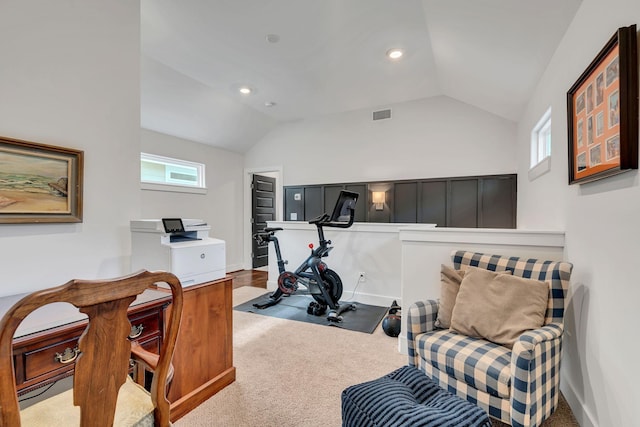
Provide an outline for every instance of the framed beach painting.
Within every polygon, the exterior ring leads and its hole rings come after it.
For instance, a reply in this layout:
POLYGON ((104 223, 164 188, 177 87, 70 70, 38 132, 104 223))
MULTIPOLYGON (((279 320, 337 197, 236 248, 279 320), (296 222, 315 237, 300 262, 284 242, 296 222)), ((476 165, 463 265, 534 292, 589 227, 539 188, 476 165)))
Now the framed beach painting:
POLYGON ((83 151, 25 141, 0 136, 0 223, 59 223, 82 222, 82 189, 83 167, 83 151))
POLYGON ((593 61, 567 93, 569 170, 569 184, 585 183, 638 168, 638 61, 636 24, 632 26, 619 28, 593 61))

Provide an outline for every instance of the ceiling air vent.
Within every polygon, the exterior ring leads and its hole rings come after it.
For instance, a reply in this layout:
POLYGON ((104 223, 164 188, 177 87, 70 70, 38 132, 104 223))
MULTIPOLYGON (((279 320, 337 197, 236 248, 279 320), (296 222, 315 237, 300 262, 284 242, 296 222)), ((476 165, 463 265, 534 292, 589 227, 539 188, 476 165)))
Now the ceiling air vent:
POLYGON ((385 109, 387 110, 374 111, 373 114, 373 121, 377 120, 390 119, 391 117, 391 109, 385 109))

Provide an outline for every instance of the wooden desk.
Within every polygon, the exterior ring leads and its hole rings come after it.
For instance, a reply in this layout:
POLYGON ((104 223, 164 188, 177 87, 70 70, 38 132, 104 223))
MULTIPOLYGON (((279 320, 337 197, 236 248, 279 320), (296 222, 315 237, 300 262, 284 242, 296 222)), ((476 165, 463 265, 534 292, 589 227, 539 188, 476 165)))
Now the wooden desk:
MULTIPOLYGON (((73 375, 77 341, 87 325, 86 316, 68 303, 54 303, 36 310, 25 319, 17 329, 13 343, 14 364, 18 394, 21 395, 69 376, 73 375)), ((133 325, 130 337, 138 342, 146 349, 158 353, 164 333, 165 308, 171 303, 171 296, 165 292, 149 289, 137 297, 129 309, 129 319, 133 325)), ((25 295, 23 294, 0 298, 0 317, 13 305, 25 295)), ((144 372, 138 372, 136 378, 139 383, 144 383, 144 372)))
POLYGON ((227 277, 215 281, 183 288, 183 309, 182 320, 173 360, 175 372, 168 396, 171 403, 171 420, 175 421, 235 380, 236 374, 233 366, 232 345, 232 277, 227 277))
MULTIPOLYGON (((236 379, 232 355, 232 277, 227 277, 216 281, 183 288, 184 301, 181 326, 173 359, 175 372, 168 394, 171 405, 171 418, 174 422, 236 379)), ((69 304, 55 303, 37 310, 25 319, 18 329, 14 338, 14 359, 17 387, 20 395, 72 375, 74 367, 73 361, 63 364, 56 360, 56 354, 73 356, 77 341, 86 326, 86 317, 69 304)), ((164 330, 165 308, 171 309, 170 291, 160 288, 156 290, 148 290, 138 297, 129 310, 129 318, 132 323, 132 333, 141 329, 140 335, 134 338, 146 349, 157 353, 161 344, 164 330)), ((22 295, 0 298, 0 317, 4 314, 22 295)), ((137 373, 136 381, 143 383, 144 373, 137 373)))

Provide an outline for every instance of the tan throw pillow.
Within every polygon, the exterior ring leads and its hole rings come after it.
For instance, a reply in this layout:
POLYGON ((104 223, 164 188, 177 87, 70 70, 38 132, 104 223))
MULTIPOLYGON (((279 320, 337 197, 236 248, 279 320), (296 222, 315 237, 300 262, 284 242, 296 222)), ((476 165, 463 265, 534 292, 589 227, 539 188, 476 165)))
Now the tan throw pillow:
POLYGON ((518 337, 525 331, 541 327, 543 325, 547 306, 549 287, 547 283, 540 281, 502 274, 480 269, 475 269, 467 271, 460 287, 452 314, 451 325, 451 330, 473 337, 479 337, 511 348, 518 337))
POLYGON ((460 284, 464 276, 464 272, 455 270, 452 268, 443 264, 441 267, 441 294, 435 326, 439 328, 449 329, 451 325, 451 317, 453 309, 459 289, 460 284))

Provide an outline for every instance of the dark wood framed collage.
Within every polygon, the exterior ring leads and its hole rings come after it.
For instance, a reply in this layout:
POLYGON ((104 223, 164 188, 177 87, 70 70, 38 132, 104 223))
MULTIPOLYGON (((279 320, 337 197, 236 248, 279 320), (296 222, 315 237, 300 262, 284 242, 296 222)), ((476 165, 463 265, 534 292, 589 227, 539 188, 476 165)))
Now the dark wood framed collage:
POLYGON ((569 170, 569 184, 586 183, 638 168, 638 62, 636 25, 619 28, 567 93, 569 170))

